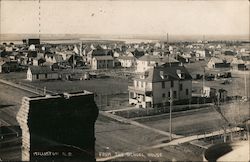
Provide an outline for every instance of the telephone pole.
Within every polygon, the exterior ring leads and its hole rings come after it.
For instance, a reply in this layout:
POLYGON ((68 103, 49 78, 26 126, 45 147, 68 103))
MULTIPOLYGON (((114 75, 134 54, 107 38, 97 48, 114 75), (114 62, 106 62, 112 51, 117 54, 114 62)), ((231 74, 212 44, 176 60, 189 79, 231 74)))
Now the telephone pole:
POLYGON ((170 137, 169 138, 171 142, 172 138, 172 104, 173 100, 172 93, 172 88, 170 88, 170 99, 169 100, 170 106, 169 119, 170 117, 169 122, 169 129, 170 137))

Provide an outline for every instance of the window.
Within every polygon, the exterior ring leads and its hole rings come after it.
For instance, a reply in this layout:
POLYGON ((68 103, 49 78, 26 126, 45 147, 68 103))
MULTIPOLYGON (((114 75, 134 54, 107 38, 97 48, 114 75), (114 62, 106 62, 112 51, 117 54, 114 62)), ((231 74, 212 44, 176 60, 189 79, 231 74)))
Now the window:
POLYGON ((181 92, 183 89, 183 84, 180 84, 180 88, 179 86, 181 92))
POLYGON ((47 74, 46 72, 45 77, 47 80, 47 74))
POLYGON ((171 95, 169 91, 168 94, 169 99, 171 96, 169 95, 171 95))
POLYGON ((166 96, 164 92, 162 95, 162 98, 165 98, 166 96))
POLYGON ((39 79, 39 74, 36 74, 36 79, 39 79))
POLYGON ((162 88, 165 88, 165 82, 162 82, 162 88))
POLYGON ((174 81, 171 81, 171 87, 174 87, 174 81))
POLYGON ((186 95, 189 95, 189 89, 186 89, 186 95))
POLYGON ((175 90, 173 93, 173 98, 177 98, 177 92, 175 90))
POLYGON ((141 88, 143 88, 143 86, 144 82, 141 82, 141 88))

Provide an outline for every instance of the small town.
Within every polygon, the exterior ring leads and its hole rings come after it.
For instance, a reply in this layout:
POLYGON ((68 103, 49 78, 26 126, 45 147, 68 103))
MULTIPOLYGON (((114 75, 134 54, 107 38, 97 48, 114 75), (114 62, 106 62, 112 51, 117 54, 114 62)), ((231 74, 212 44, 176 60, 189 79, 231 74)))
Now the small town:
MULTIPOLYGON (((249 108, 250 100, 250 43, 249 39, 218 37, 214 39, 208 34, 204 34, 188 39, 184 37, 178 38, 170 32, 163 32, 159 38, 136 36, 131 38, 120 36, 98 36, 85 37, 80 34, 59 36, 53 34, 49 37, 41 33, 40 29, 43 24, 39 24, 39 34, 1 34, 0 45, 0 161, 82 161, 86 162, 109 161, 248 161, 250 114, 249 108)), ((103 14, 109 11, 106 7, 97 11, 103 14)), ((109 2, 120 5, 131 2, 109 2)), ((91 12, 90 17, 99 16, 91 12)), ((39 17, 42 9, 39 5, 39 17)))

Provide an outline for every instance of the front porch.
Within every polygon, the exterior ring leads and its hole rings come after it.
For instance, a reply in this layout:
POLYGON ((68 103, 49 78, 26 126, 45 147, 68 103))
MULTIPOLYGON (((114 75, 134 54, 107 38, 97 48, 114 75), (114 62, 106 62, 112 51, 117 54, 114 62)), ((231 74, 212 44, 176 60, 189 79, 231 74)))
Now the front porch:
POLYGON ((146 94, 142 94, 134 92, 129 92, 129 103, 130 105, 134 105, 139 108, 151 108, 153 104, 153 100, 151 96, 147 96, 146 94))

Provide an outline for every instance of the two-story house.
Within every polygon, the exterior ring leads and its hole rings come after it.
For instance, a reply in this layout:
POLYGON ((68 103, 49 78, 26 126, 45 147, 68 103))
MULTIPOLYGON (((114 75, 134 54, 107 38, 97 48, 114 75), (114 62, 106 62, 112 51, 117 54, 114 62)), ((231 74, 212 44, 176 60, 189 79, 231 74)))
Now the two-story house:
POLYGON ((172 100, 183 100, 191 98, 192 84, 192 78, 188 71, 187 71, 185 67, 181 66, 173 66, 169 67, 159 66, 154 67, 150 68, 137 77, 133 81, 133 86, 128 86, 129 94, 129 104, 135 105, 144 108, 155 107, 168 103, 171 96, 171 90, 172 92, 172 100))

